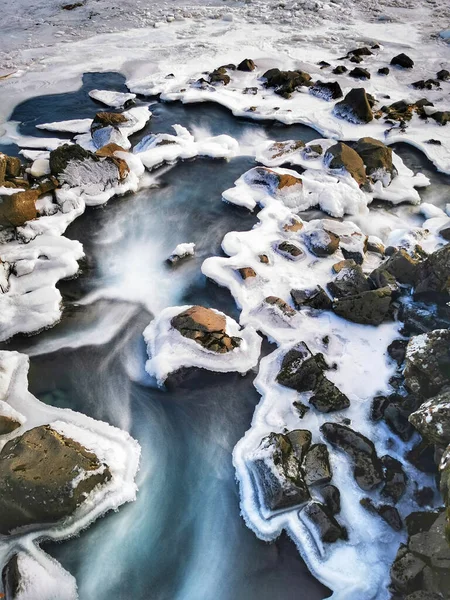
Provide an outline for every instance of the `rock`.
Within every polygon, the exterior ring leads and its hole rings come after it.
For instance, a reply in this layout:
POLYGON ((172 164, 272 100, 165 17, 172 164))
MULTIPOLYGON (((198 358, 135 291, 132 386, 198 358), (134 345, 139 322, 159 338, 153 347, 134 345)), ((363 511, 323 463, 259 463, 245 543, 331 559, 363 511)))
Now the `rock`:
POLYGON ((304 226, 302 221, 296 217, 291 217, 288 222, 283 225, 283 230, 287 232, 297 232, 303 229, 303 225, 304 226))
POLYGON ((318 257, 325 257, 335 253, 339 246, 340 239, 338 235, 324 229, 316 229, 305 233, 304 239, 309 251, 318 257))
POLYGON ((447 81, 450 77, 450 73, 448 70, 444 69, 441 69, 436 75, 437 79, 441 81, 447 81))
POLYGON ((402 406, 404 398, 396 395, 390 397, 387 406, 384 408, 383 417, 390 430, 401 438, 405 442, 411 439, 414 432, 414 429, 408 421, 410 410, 402 406), (398 401, 393 400, 398 397, 398 401))
POLYGON ((338 82, 323 82, 318 80, 309 88, 309 92, 313 95, 321 98, 328 101, 338 99, 344 97, 340 86, 338 82))
POLYGON ((418 430, 420 434, 427 442, 441 446, 447 446, 450 442, 450 387, 447 387, 439 394, 423 403, 418 410, 411 414, 409 418, 410 423, 418 430))
POLYGON ((114 144, 120 146, 127 145, 127 141, 126 137, 122 134, 120 130, 110 125, 96 129, 92 133, 92 141, 95 147, 98 149, 110 144, 114 144))
POLYGON ((404 298, 398 308, 397 314, 397 318, 404 323, 404 330, 407 334, 412 335, 427 333, 433 330, 450 328, 450 307, 446 305, 440 305, 422 302, 415 302, 408 298, 404 298))
POLYGON ((364 88, 354 88, 345 96, 343 100, 337 103, 334 108, 334 114, 341 118, 356 124, 372 122, 373 118, 373 115, 367 94, 364 88))
POLYGON ((322 425, 320 429, 325 439, 330 443, 346 453, 352 460, 354 469, 353 473, 356 481, 360 488, 366 491, 372 489, 383 481, 383 475, 382 464, 377 454, 373 443, 368 438, 346 426, 330 422, 322 425))
POLYGON ((282 434, 272 433, 263 438, 256 454, 254 465, 258 485, 262 494, 264 503, 269 510, 274 511, 300 505, 309 500, 310 496, 308 489, 303 479, 299 462, 288 437, 282 434))
MULTIPOLYGON (((5 170, 5 174, 6 178, 17 178, 21 176, 22 172, 22 165, 20 159, 16 157, 6 156, 8 155, 2 155, 6 161, 5 170)), ((1 181, 1 176, 0 179, 1 181)))
POLYGON ((436 569, 450 569, 450 547, 445 537, 446 517, 445 512, 442 512, 434 522, 429 531, 420 532, 410 536, 408 546, 410 551, 428 563, 432 567, 436 569))
POLYGON ((359 56, 357 57, 365 56, 369 56, 373 54, 369 48, 367 47, 359 47, 361 48, 354 49, 348 52, 346 56, 341 58, 348 58, 352 56, 359 56))
POLYGON ((293 404, 298 414, 300 419, 302 419, 307 413, 310 409, 310 407, 302 403, 303 402, 294 401, 293 404))
POLYGON ((307 307, 319 310, 331 310, 332 304, 331 300, 321 286, 315 286, 317 287, 304 290, 291 290, 290 294, 296 308, 299 309, 307 307))
POLYGON ((304 458, 310 447, 312 438, 311 432, 307 430, 291 430, 287 435, 291 444, 296 457, 300 464, 303 462, 304 458))
POLYGON ((336 299, 333 303, 333 311, 338 315, 352 322, 369 325, 378 325, 382 323, 389 314, 391 301, 391 290, 387 287, 363 292, 354 295, 336 299))
POLYGON ((327 284, 327 288, 333 298, 341 298, 354 295, 365 291, 369 291, 371 287, 360 266, 355 264, 355 266, 348 267, 340 269, 335 279, 327 284))
POLYGON ((440 472, 440 491, 446 507, 446 516, 445 535, 448 543, 450 546, 450 445, 445 451, 442 457, 439 468, 440 472))
POLYGON ((308 486, 331 482, 332 477, 332 471, 329 462, 328 450, 325 444, 313 444, 305 455, 302 467, 304 474, 304 480, 308 486))
POLYGON ((428 511, 418 511, 410 513, 405 519, 406 528, 409 536, 415 535, 416 533, 420 533, 425 531, 429 531, 432 526, 435 522, 441 513, 442 509, 438 510, 428 511))
POLYGON ((278 184, 277 189, 281 190, 288 187, 292 187, 298 185, 302 185, 302 181, 301 179, 289 174, 277 174, 278 176, 278 184))
POLYGON ((65 144, 50 152, 50 169, 52 174, 57 177, 64 172, 71 161, 81 162, 87 159, 95 158, 93 159, 99 161, 100 159, 77 144, 68 145, 70 144, 65 144))
POLYGON ((385 76, 389 74, 390 70, 388 67, 382 67, 378 69, 378 74, 381 75, 385 75, 385 76))
POLYGON ((406 455, 407 460, 422 472, 436 475, 437 471, 434 454, 434 448, 430 446, 423 441, 421 441, 412 448, 406 455))
POLYGON ((389 399, 384 396, 374 396, 371 407, 370 416, 371 420, 376 422, 381 420, 384 416, 385 411, 389 403, 389 399))
POLYGON ((406 491, 407 483, 407 478, 401 463, 397 460, 388 455, 384 455, 381 460, 384 470, 385 483, 381 491, 382 496, 391 500, 395 504, 400 500, 406 491))
POLYGON ((404 372, 406 386, 411 392, 420 394, 424 399, 437 393, 441 388, 450 383, 450 330, 446 329, 442 329, 412 337, 409 342, 406 351, 405 367, 404 372))
POLYGON ((316 63, 320 66, 321 69, 330 67, 332 65, 326 61, 322 60, 318 62, 320 63, 316 63))
POLYGON ((258 256, 261 263, 265 264, 269 264, 269 259, 267 255, 266 254, 262 254, 258 256))
POLYGON ((377 273, 381 271, 386 271, 395 277, 396 280, 403 284, 410 285, 414 285, 419 273, 419 260, 412 257, 403 249, 398 249, 371 274, 371 278, 377 273))
POLYGON ((404 362, 406 354, 406 348, 409 341, 401 339, 396 339, 388 346, 387 351, 390 357, 395 361, 396 361, 399 366, 404 362))
POLYGON ((371 75, 370 74, 367 70, 360 67, 356 67, 351 71, 349 72, 349 76, 354 78, 361 79, 370 79, 371 75))
POLYGON ((347 269, 354 267, 357 263, 352 259, 345 259, 335 263, 332 267, 332 271, 336 274, 340 273, 342 270, 347 269))
POLYGON ((116 143, 112 142, 111 142, 102 147, 97 150, 96 149, 95 155, 101 157, 114 157, 116 151, 117 152, 129 152, 121 146, 116 143))
POLYGON ((339 524, 333 515, 329 514, 325 506, 319 502, 313 501, 306 505, 301 514, 307 517, 317 528, 323 542, 333 543, 340 539, 347 540, 348 536, 346 529, 339 524))
POLYGON ((405 599, 406 600, 442 600, 442 595, 437 593, 420 590, 412 593, 408 595, 405 599))
POLYGON ((396 531, 401 531, 403 524, 400 516, 396 508, 392 506, 383 504, 379 505, 375 505, 370 498, 364 498, 360 500, 360 504, 367 510, 373 514, 379 515, 390 527, 396 531))
POLYGON ((3 415, 0 414, 0 435, 6 435, 14 431, 20 427, 21 423, 15 419, 9 416, 3 415))
POLYGON ((226 73, 226 68, 222 67, 221 67, 217 69, 216 69, 210 73, 209 78, 209 82, 212 83, 222 83, 223 85, 227 85, 229 84, 231 80, 230 76, 226 73))
POLYGON ((348 71, 347 67, 343 65, 338 65, 332 70, 333 74, 342 74, 348 71))
POLYGON ((6 600, 15 600, 20 598, 21 584, 21 577, 22 575, 19 568, 18 559, 18 554, 14 554, 8 561, 4 567, 2 573, 2 582, 6 600))
POLYGON ((315 159, 319 157, 323 154, 323 149, 321 145, 319 144, 310 144, 306 146, 305 147, 303 151, 303 157, 307 159, 315 159))
POLYGON ((299 246, 294 243, 286 241, 282 241, 284 242, 279 243, 276 247, 277 252, 286 258, 293 261, 301 259, 304 255, 303 250, 299 246))
POLYGON ((346 409, 350 406, 350 402, 346 395, 341 392, 330 380, 323 375, 319 380, 314 390, 314 394, 309 401, 314 408, 320 412, 327 413, 346 409))
POLYGON ((249 267, 245 267, 238 269, 238 271, 243 280, 256 277, 256 273, 253 268, 249 267))
POLYGON ((224 315, 217 313, 211 309, 199 306, 193 306, 172 318, 171 322, 171 326, 178 331, 185 337, 193 340, 205 348, 218 353, 225 353, 233 350, 240 345, 241 339, 237 337, 230 337, 226 332, 226 320, 224 315))
POLYGON ((385 187, 391 182, 395 172, 392 161, 392 149, 376 139, 368 137, 364 137, 359 139, 354 149, 363 160, 366 170, 366 174, 374 181, 382 181, 385 187))
POLYGON ((294 389, 299 392, 310 391, 315 389, 324 371, 327 367, 324 357, 320 353, 313 355, 305 344, 301 342, 287 352, 283 359, 280 371, 277 376, 277 382, 287 387, 294 389))
POLYGON ((263 76, 266 80, 266 86, 270 88, 275 88, 274 92, 288 99, 297 88, 307 85, 310 85, 311 77, 309 74, 301 71, 281 71, 276 68, 265 71, 263 76))
POLYGON ((279 142, 274 142, 266 151, 270 158, 274 159, 293 154, 294 153, 303 148, 304 148, 305 144, 302 140, 289 140, 285 141, 279 142))
POLYGON ((431 113, 429 116, 434 120, 441 125, 446 125, 449 121, 450 123, 450 111, 438 111, 431 113))
POLYGON ((252 59, 245 59, 237 66, 237 70, 242 71, 248 72, 252 71, 257 67, 252 59))
POLYGON ((423 90, 426 89, 431 90, 437 88, 435 87, 440 87, 440 85, 439 81, 431 79, 427 79, 429 80, 419 80, 415 82, 414 82, 410 85, 415 89, 423 90))
POLYGON ((345 259, 354 260, 359 266, 364 262, 365 254, 367 251, 367 243, 368 237, 358 231, 354 231, 350 234, 340 235, 340 248, 345 259))
POLYGON ((88 494, 98 485, 106 483, 111 477, 108 466, 101 463, 97 457, 78 443, 56 432, 49 425, 34 428, 6 443, 0 454, 0 533, 7 534, 17 527, 56 522, 71 515, 85 500, 88 494), (83 478, 79 478, 80 471, 85 474, 83 478))
POLYGON ((270 306, 276 307, 278 309, 287 317, 291 317, 295 316, 296 312, 293 308, 288 305, 285 301, 278 297, 274 296, 270 296, 265 298, 264 303, 270 306))
POLYGON ((126 116, 120 113, 106 112, 98 112, 95 116, 91 125, 91 134, 98 130, 102 128, 108 127, 112 127, 116 129, 128 122, 128 120, 126 116))
POLYGON ((339 142, 328 149, 325 154, 324 161, 326 165, 330 170, 341 171, 347 171, 357 182, 360 186, 366 182, 366 174, 364 164, 360 156, 351 148, 342 142, 339 142))
POLYGON ((325 504, 330 514, 334 515, 339 513, 341 509, 340 493, 338 488, 331 484, 327 484, 320 489, 324 504, 325 504))
POLYGON ((429 255, 427 259, 421 264, 418 270, 417 284, 414 290, 415 297, 426 296, 430 296, 447 299, 450 295, 450 244, 448 244, 429 255))
POLYGON ((392 59, 389 64, 405 68, 413 68, 414 64, 413 60, 405 54, 403 53, 402 53, 392 58, 392 59))
POLYGON ((21 192, 17 192, 10 195, 0 195, 0 226, 5 227, 16 227, 21 226, 28 221, 34 219, 38 216, 37 210, 35 204, 40 194, 39 190, 26 190, 21 192))
POLYGON ((425 487, 418 488, 418 487, 414 490, 413 495, 415 501, 419 507, 428 507, 434 505, 434 499, 435 493, 432 487, 424 486, 425 487))
POLYGON ((401 592, 406 593, 417 590, 420 585, 422 572, 426 565, 424 561, 417 557, 406 549, 406 547, 402 545, 395 559, 390 572, 392 582, 396 589, 401 592))

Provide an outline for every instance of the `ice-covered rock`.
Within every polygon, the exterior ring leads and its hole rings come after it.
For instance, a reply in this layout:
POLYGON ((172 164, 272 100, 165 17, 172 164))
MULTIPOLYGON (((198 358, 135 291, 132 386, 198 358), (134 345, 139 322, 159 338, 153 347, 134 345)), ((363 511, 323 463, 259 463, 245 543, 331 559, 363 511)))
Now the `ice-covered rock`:
POLYGON ((89 92, 89 96, 93 99, 103 104, 112 108, 119 108, 127 106, 133 103, 137 95, 130 93, 123 93, 114 91, 102 90, 94 89, 89 92))

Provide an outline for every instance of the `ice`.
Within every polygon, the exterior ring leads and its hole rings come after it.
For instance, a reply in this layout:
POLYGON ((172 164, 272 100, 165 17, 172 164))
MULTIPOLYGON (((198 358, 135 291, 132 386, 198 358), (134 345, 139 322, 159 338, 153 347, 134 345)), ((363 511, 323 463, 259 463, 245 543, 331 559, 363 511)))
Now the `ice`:
MULTIPOLYGON (((171 319, 176 315, 191 307, 189 306, 180 306, 163 309, 144 331, 144 338, 146 342, 149 359, 146 364, 146 370, 151 376, 156 378, 159 385, 163 385, 168 375, 184 367, 196 367, 218 372, 230 372, 235 371, 244 374, 257 365, 262 340, 253 327, 240 328, 234 320, 226 315, 226 330, 229 335, 243 338, 240 346, 231 351, 224 354, 219 354, 204 348, 196 342, 183 336, 176 330, 171 327, 171 319)), ((223 315, 219 310, 214 312, 223 315)))
POLYGON ((89 96, 107 106, 114 108, 118 108, 122 107, 132 101, 136 98, 136 94, 127 93, 123 93, 111 91, 94 89, 89 92, 89 96))
POLYGON ((89 132, 92 123, 92 119, 86 118, 88 119, 76 119, 57 122, 53 122, 35 125, 37 129, 52 131, 56 131, 70 133, 85 133, 89 132))
POLYGON ((34 177, 40 177, 45 175, 50 174, 50 166, 48 158, 37 158, 33 163, 30 169, 30 174, 34 177))

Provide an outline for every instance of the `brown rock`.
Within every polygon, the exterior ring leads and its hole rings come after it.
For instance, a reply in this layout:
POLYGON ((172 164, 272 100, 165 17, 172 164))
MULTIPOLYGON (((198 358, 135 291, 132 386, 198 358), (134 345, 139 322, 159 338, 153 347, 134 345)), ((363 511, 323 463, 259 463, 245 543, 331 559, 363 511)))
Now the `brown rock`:
POLYGON ((295 315, 296 311, 283 300, 281 298, 274 296, 270 296, 265 298, 264 302, 269 305, 277 307, 285 316, 291 317, 295 315))
POLYGON ((253 268, 249 267, 245 267, 238 269, 239 273, 244 280, 248 279, 249 278, 253 278, 257 275, 253 268))
POLYGON ((104 127, 111 126, 117 129, 119 127, 124 124, 128 121, 126 117, 122 113, 102 112, 98 112, 95 116, 91 126, 91 133, 99 129, 104 127))
POLYGON ((340 142, 329 148, 325 154, 325 161, 328 167, 332 170, 346 170, 357 182, 361 187, 366 181, 366 170, 362 159, 357 152, 344 143, 340 142))
POLYGON ((12 432, 21 426, 21 423, 10 417, 4 415, 0 415, 0 435, 4 435, 8 434, 12 432))
POLYGON ((287 232, 295 232, 300 231, 303 227, 303 222, 296 218, 294 217, 290 220, 291 221, 283 226, 283 230, 287 232))
POLYGON ((114 157, 114 153, 118 151, 123 152, 128 152, 124 148, 117 144, 113 142, 112 142, 95 151, 95 154, 100 157, 114 157))
POLYGON ((293 186, 298 185, 302 185, 302 181, 301 178, 288 174, 278 174, 278 189, 280 190, 284 188, 293 186))
POLYGON ((39 196, 39 191, 35 190, 26 190, 28 191, 19 192, 9 195, 0 196, 0 225, 6 227, 10 226, 17 227, 23 225, 25 222, 37 218, 37 212, 35 202, 39 196))
POLYGON ((220 353, 225 353, 234 349, 240 345, 241 339, 237 337, 231 337, 226 334, 226 320, 224 315, 217 313, 211 309, 200 306, 194 306, 172 318, 171 323, 172 327, 179 331, 181 335, 193 340, 207 349, 220 353))

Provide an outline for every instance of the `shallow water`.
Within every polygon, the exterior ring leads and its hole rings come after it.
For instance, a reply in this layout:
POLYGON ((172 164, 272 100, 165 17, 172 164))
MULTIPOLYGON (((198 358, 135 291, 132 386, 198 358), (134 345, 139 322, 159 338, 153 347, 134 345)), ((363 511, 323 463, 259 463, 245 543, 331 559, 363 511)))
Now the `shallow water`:
MULTIPOLYGON (((274 544, 261 543, 246 527, 239 513, 239 498, 231 458, 232 448, 248 428, 259 397, 252 384, 255 372, 246 376, 203 374, 173 392, 159 390, 144 371, 146 356, 142 333, 154 313, 172 304, 198 303, 218 308, 235 317, 239 314, 229 293, 209 282, 201 275, 200 267, 205 257, 220 253, 220 243, 226 231, 249 229, 257 217, 221 202, 221 192, 254 163, 243 157, 228 162, 203 159, 182 163, 160 175, 158 187, 112 201, 105 207, 88 211, 69 227, 66 236, 82 241, 87 256, 79 278, 60 284, 66 306, 61 324, 32 338, 18 336, 3 348, 25 351, 31 356, 30 389, 42 402, 72 408, 130 431, 143 448, 137 501, 98 521, 77 538, 60 544, 46 543, 44 548, 77 578, 81 600, 266 600, 322 599, 330 593, 311 577, 293 544, 285 536, 274 544), (176 244, 193 240, 197 245, 196 257, 172 270, 163 263, 176 244)), ((240 139, 254 135, 282 139, 299 136, 306 140, 318 137, 310 128, 267 126, 234 119, 227 111, 214 106, 191 107, 157 104, 148 131, 169 131, 170 124, 179 123, 213 134, 228 133, 240 139)), ((35 122, 90 116, 99 108, 84 92, 35 99, 18 107, 12 118, 25 122, 20 133, 35 134, 35 122)), ((89 89, 105 86, 105 81, 89 77, 89 89)), ((109 88, 121 89, 120 79, 111 78, 109 88)))

